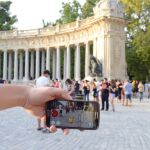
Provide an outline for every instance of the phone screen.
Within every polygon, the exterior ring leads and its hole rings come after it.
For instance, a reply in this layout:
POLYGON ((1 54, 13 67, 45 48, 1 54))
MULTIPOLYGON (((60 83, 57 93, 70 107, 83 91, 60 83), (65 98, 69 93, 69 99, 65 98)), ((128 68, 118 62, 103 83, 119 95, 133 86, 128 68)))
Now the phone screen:
POLYGON ((97 129, 99 125, 99 105, 97 102, 93 102, 89 101, 90 102, 82 101, 75 101, 59 100, 55 100, 53 101, 49 101, 46 105, 46 123, 48 127, 51 125, 55 125, 56 127, 65 128, 69 128, 76 129, 74 128, 81 129, 97 129))

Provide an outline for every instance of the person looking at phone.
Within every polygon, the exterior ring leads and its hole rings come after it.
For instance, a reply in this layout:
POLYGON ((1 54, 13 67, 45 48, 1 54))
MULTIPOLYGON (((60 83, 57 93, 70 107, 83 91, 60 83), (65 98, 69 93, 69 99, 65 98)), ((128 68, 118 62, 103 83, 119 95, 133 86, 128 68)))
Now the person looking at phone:
MULTIPOLYGON (((50 72, 47 70, 45 70, 41 76, 36 80, 36 87, 49 87, 50 86, 50 82, 49 78, 50 72)), ((38 117, 37 120, 38 125, 37 130, 42 130, 44 132, 49 132, 49 130, 47 130, 46 124, 45 117, 42 118, 43 122, 43 127, 41 127, 41 118, 38 117)))
MULTIPOLYGON (((14 107, 23 107, 29 113, 37 117, 38 118, 43 118, 45 115, 45 103, 52 100, 57 99, 63 99, 70 100, 71 98, 71 97, 68 93, 68 92, 62 89, 55 88, 49 87, 37 87, 37 88, 26 86, 11 85, 7 84, 9 85, 4 85, 0 86, 0 96, 1 94, 0 103, 0 110, 2 110, 14 107)), ((53 124, 48 130, 53 133, 57 131, 57 129, 53 124)), ((63 131, 65 135, 69 133, 69 131, 68 129, 64 129, 63 131)))

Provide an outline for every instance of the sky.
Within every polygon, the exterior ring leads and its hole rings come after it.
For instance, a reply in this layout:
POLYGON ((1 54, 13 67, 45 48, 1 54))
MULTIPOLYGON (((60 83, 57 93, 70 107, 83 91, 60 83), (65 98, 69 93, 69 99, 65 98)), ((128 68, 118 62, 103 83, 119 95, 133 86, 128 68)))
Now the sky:
MULTIPOLYGON (((16 15, 18 20, 18 22, 14 24, 15 27, 20 30, 26 30, 31 29, 42 28, 43 25, 42 20, 43 19, 46 21, 44 22, 49 22, 49 21, 53 22, 60 17, 59 9, 60 10, 61 10, 62 2, 71 2, 74 0, 11 0, 12 2, 10 10, 11 14, 12 15, 16 15)), ((81 5, 86 1, 84 0, 77 0, 79 1, 81 5)), ((6 0, 2 0, 4 1, 6 0)))

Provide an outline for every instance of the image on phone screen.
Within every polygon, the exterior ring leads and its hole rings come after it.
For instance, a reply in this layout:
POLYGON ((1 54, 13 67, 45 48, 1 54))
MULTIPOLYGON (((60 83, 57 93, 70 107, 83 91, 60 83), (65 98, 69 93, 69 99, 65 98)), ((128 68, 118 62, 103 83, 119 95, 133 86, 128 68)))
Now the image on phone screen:
POLYGON ((52 101, 47 104, 46 113, 46 120, 47 126, 54 125, 57 127, 66 128, 72 128, 91 129, 97 129, 99 124, 99 104, 95 102, 76 101, 57 100, 53 100, 55 101, 52 101))

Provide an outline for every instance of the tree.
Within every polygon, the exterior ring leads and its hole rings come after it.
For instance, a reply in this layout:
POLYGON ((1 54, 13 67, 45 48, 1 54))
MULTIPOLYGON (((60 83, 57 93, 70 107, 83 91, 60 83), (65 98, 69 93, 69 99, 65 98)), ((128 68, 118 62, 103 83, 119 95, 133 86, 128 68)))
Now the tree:
POLYGON ((123 5, 124 3, 125 9, 125 16, 129 21, 127 28, 127 41, 126 52, 128 68, 128 73, 134 78, 140 80, 146 80, 146 77, 150 76, 150 66, 149 68, 150 62, 150 37, 150 2, 146 0, 122 0, 123 5))
POLYGON ((98 1, 101 1, 99 0, 86 0, 86 1, 82 8, 82 15, 81 16, 84 20, 86 18, 94 15, 93 12, 93 8, 96 4, 98 1))
POLYGON ((13 16, 11 16, 9 11, 10 7, 10 5, 13 3, 9 1, 0 1, 0 31, 7 30, 12 30, 14 28, 13 25, 16 21, 17 23, 17 19, 15 15, 13 16))
POLYGON ((61 16, 60 20, 59 18, 59 23, 61 22, 63 24, 69 23, 75 21, 80 15, 81 10, 81 6, 79 2, 77 0, 73 0, 72 4, 71 2, 66 3, 62 3, 62 10, 60 10, 61 16))

